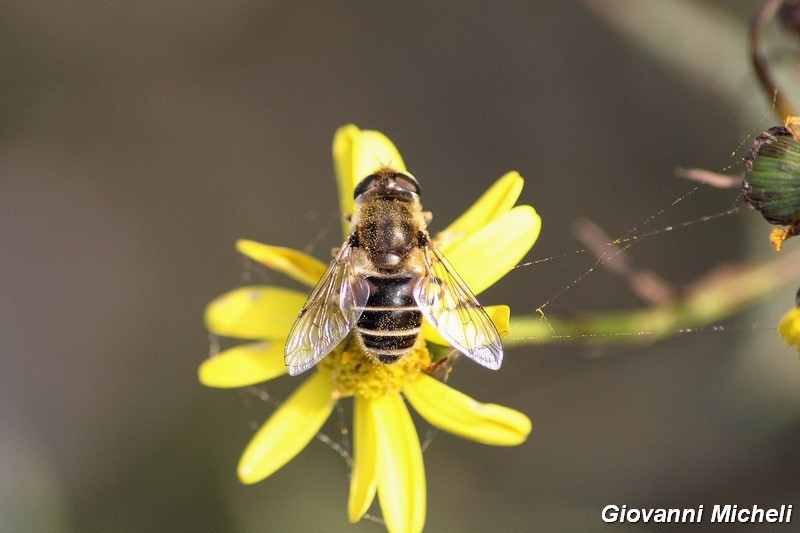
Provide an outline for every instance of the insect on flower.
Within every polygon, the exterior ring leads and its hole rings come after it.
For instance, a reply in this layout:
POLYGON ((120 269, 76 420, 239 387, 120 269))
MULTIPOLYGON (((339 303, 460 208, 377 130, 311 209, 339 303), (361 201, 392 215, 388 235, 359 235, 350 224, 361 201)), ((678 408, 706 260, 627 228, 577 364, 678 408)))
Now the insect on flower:
POLYGON ((487 368, 497 369, 501 366, 503 354, 500 336, 494 324, 473 294, 434 244, 426 228, 432 215, 422 210, 419 182, 410 174, 385 167, 363 179, 354 190, 355 209, 350 219, 350 233, 305 304, 289 334, 285 349, 285 362, 291 375, 297 375, 309 369, 329 353, 351 332, 361 348, 377 362, 385 364, 395 363, 413 348, 420 334, 423 317, 432 324, 445 339, 461 352, 487 368))
POLYGON ((249 386, 290 373, 296 374, 320 362, 291 396, 284 401, 255 434, 241 456, 237 469, 239 480, 250 485, 267 478, 299 454, 318 433, 341 399, 353 397, 352 465, 347 511, 351 523, 363 519, 376 497, 388 531, 420 532, 425 524, 427 494, 422 448, 408 405, 433 426, 455 435, 489 445, 512 446, 524 443, 531 431, 531 420, 524 414, 503 406, 478 401, 433 377, 431 351, 450 344, 492 369, 501 366, 502 350, 498 333, 509 330, 509 308, 503 305, 481 308, 474 297, 506 275, 532 247, 541 229, 541 218, 530 205, 516 205, 524 180, 516 171, 503 175, 466 211, 431 240, 426 228, 431 216, 421 210, 418 181, 407 172, 398 149, 384 134, 349 124, 336 131, 332 150, 347 238, 329 266, 297 250, 241 239, 236 249, 252 259, 314 288, 310 299, 305 293, 272 286, 243 286, 216 298, 206 307, 205 323, 212 334, 248 341, 225 350, 204 361, 197 374, 203 385, 222 388, 249 386), (458 277, 439 251, 443 250, 472 290, 458 277), (485 249, 492 247, 493 259, 486 262, 485 249))

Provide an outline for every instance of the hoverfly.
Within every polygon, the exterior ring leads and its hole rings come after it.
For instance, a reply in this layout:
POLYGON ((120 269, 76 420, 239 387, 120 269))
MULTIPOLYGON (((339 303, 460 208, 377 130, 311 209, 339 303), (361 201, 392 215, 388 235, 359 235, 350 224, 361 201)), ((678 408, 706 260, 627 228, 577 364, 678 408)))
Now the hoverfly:
POLYGON ((285 361, 290 375, 297 375, 312 367, 330 352, 351 332, 362 349, 380 363, 389 364, 396 362, 413 348, 420 332, 423 316, 456 349, 487 368, 497 369, 501 366, 503 354, 500 336, 495 326, 470 290, 435 246, 426 228, 431 213, 422 211, 419 183, 411 174, 384 168, 363 179, 354 190, 355 206, 351 219, 351 232, 308 299, 290 331, 285 349, 285 361))

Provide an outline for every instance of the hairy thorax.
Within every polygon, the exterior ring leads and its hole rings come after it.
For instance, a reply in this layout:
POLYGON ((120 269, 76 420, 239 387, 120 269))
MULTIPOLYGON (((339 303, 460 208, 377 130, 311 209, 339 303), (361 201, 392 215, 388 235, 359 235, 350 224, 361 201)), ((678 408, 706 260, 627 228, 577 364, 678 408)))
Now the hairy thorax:
POLYGON ((419 222, 411 204, 393 199, 381 199, 367 203, 362 207, 357 228, 359 246, 363 248, 375 268, 380 271, 393 271, 402 267, 407 257, 417 244, 419 236, 419 222))

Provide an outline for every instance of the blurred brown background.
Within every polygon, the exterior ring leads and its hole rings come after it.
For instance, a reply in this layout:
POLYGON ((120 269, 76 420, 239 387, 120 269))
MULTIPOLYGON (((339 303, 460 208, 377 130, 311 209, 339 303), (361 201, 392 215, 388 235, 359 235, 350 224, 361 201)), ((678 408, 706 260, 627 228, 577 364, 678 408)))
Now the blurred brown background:
MULTIPOLYGON (((271 407, 240 392, 205 389, 196 382, 196 368, 209 352, 201 315, 206 301, 246 281, 284 281, 244 267, 232 244, 239 237, 306 249, 325 259, 340 239, 330 149, 333 131, 348 122, 383 131, 395 141, 421 184, 437 230, 443 228, 501 174, 515 168, 527 178, 522 201, 534 205, 545 220, 543 234, 528 259, 565 256, 515 271, 480 298, 485 304, 508 302, 516 313, 531 313, 593 265, 569 231, 575 218, 590 218, 615 235, 648 231, 725 210, 740 201, 736 192, 701 189, 647 223, 643 222, 695 187, 672 176, 676 165, 738 170, 734 149, 777 122, 747 69, 743 27, 758 2, 634 2, 616 13, 653 42, 622 33, 585 2, 476 3, 266 2, 236 0, 222 3, 158 2, 75 4, 42 1, 4 5, 0 28, 0 529, 4 531, 103 532, 176 531, 382 531, 375 523, 346 524, 347 468, 335 452, 316 440, 299 457, 267 481, 246 488, 234 478, 237 456, 271 407), (646 6, 668 14, 654 18, 646 6)), ((464 362, 450 383, 481 400, 513 406, 529 414, 535 429, 526 445, 509 449, 484 447, 440 432, 426 452, 429 531, 587 531, 603 529, 599 511, 609 503, 634 507, 695 507, 700 504, 779 505, 800 503, 800 366, 773 329, 794 298, 786 293, 772 305, 732 319, 726 332, 684 334, 654 346, 602 349, 567 345, 512 349, 497 374, 464 362)), ((647 238, 629 250, 637 261, 677 283, 689 282, 719 263, 770 254, 764 222, 746 209, 742 214, 647 238), (758 236, 749 250, 749 226, 758 236)), ((640 305, 623 282, 599 270, 553 301, 545 311, 565 313, 640 305)), ((285 378, 268 387, 274 399, 284 398, 298 381, 285 378)))

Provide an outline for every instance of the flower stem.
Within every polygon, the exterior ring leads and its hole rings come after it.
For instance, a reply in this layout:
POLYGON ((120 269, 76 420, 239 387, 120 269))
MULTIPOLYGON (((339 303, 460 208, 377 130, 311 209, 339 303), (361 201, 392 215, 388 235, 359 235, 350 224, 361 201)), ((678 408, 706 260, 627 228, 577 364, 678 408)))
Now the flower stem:
POLYGON ((553 342, 609 344, 615 343, 652 342, 685 331, 712 326, 785 287, 800 282, 800 249, 775 259, 750 265, 720 268, 692 284, 676 301, 666 304, 636 309, 556 317, 542 314, 510 316, 511 335, 503 341, 505 346, 548 344, 553 342))

